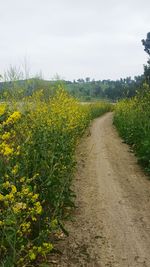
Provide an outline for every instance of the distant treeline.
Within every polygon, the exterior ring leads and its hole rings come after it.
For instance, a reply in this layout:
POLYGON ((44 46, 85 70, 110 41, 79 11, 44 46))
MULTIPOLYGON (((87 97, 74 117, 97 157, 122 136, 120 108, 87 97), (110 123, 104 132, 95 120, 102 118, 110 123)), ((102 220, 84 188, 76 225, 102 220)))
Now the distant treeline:
POLYGON ((135 95, 137 90, 140 90, 144 81, 144 77, 142 74, 141 76, 137 76, 133 79, 130 78, 132 77, 127 77, 127 78, 114 81, 112 80, 101 80, 97 81, 93 80, 91 81, 86 79, 84 82, 83 78, 73 82, 66 82, 66 86, 68 91, 74 96, 84 100, 90 100, 99 98, 108 99, 114 101, 116 101, 123 98, 129 98, 135 95))
POLYGON ((137 91, 141 88, 144 81, 144 77, 143 75, 137 76, 132 80, 131 77, 127 77, 127 78, 114 81, 112 80, 101 80, 97 81, 93 80, 90 80, 90 78, 74 80, 73 82, 71 81, 60 80, 56 81, 47 81, 39 78, 35 78, 23 80, 19 80, 3 82, 0 82, 0 97, 1 101, 7 99, 16 97, 14 98, 22 99, 23 97, 32 95, 36 91, 43 89, 45 97, 48 98, 54 93, 55 89, 58 85, 58 84, 62 84, 71 95, 83 101, 89 101, 97 99, 107 99, 112 101, 116 101, 123 98, 129 98, 135 95, 137 91))

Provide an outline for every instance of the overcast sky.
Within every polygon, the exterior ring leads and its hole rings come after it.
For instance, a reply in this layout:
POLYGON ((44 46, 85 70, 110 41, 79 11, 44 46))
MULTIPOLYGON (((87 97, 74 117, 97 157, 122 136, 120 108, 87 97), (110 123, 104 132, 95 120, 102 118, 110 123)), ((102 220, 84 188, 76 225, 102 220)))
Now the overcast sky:
POLYGON ((150 0, 0 0, 0 73, 9 68, 10 64, 17 66, 21 65, 26 57, 32 75, 37 73, 41 70, 45 79, 50 79, 57 73, 63 78, 72 80, 73 79, 89 77, 97 79, 117 79, 121 77, 132 76, 142 74, 143 70, 143 64, 146 63, 147 57, 140 40, 145 38, 150 29, 150 0))

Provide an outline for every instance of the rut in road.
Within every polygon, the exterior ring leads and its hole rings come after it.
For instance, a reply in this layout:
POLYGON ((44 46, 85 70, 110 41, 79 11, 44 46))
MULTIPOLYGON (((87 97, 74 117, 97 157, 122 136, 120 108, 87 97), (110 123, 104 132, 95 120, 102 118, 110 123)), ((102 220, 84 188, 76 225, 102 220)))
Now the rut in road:
POLYGON ((117 267, 150 267, 150 182, 137 164, 135 156, 129 151, 129 147, 123 143, 112 124, 113 113, 109 113, 93 121, 90 131, 90 134, 82 140, 77 152, 78 168, 74 183, 74 189, 77 195, 76 204, 78 208, 76 209, 73 222, 67 223, 67 227, 70 233, 69 237, 61 243, 63 255, 59 260, 58 266, 62 266, 117 267))

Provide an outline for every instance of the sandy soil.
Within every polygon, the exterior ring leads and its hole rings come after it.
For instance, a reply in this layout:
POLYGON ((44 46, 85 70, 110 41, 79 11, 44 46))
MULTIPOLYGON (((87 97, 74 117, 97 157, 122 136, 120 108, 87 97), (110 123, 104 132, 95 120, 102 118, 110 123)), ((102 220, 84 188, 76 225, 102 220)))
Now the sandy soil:
POLYGON ((95 120, 90 128, 88 136, 84 138, 79 146, 77 153, 78 166, 74 184, 74 189, 77 195, 76 202, 77 208, 71 222, 68 222, 66 226, 70 233, 69 237, 65 238, 60 244, 59 247, 63 254, 56 261, 56 266, 63 266, 106 267, 150 267, 150 182, 137 164, 135 156, 129 151, 129 147, 123 143, 112 124, 112 112, 95 120))

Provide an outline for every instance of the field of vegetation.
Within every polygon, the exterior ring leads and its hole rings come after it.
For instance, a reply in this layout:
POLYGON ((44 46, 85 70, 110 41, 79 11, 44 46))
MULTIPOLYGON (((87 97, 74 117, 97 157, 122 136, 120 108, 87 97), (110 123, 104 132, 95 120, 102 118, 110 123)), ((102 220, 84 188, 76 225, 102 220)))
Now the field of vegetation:
POLYGON ((45 94, 49 94, 49 89, 53 90, 57 85, 61 83, 65 88, 68 93, 81 101, 92 101, 105 100, 115 102, 120 99, 129 98, 135 96, 137 90, 139 90, 143 82, 143 75, 134 77, 132 80, 130 76, 124 79, 114 80, 102 80, 97 81, 93 80, 80 79, 72 81, 59 80, 47 81, 39 77, 35 77, 31 79, 26 79, 24 76, 24 79, 20 80, 21 77, 18 74, 18 80, 16 80, 16 75, 10 75, 11 71, 13 74, 17 72, 16 68, 12 66, 12 68, 9 72, 8 78, 4 82, 0 82, 0 99, 6 99, 17 95, 17 98, 21 99, 26 96, 30 96, 31 95, 42 88, 45 94))
POLYGON ((131 145, 137 156, 139 161, 144 167, 146 171, 150 173, 150 90, 149 85, 145 84, 142 91, 136 95, 137 96, 128 100, 123 100, 119 102, 116 106, 115 110, 114 123, 119 131, 120 134, 129 145, 131 145))
POLYGON ((46 261, 46 255, 50 253, 54 248, 54 244, 53 240, 64 230, 62 223, 62 218, 67 218, 70 208, 73 206, 74 194, 70 188, 73 176, 75 165, 75 148, 90 121, 106 112, 111 110, 111 104, 102 102, 89 105, 82 105, 69 95, 60 86, 53 96, 45 98, 42 91, 35 92, 32 96, 25 97, 22 101, 6 102, 0 104, 0 167, 1 171, 0 188, 0 266, 7 267, 19 266, 23 267, 32 266, 44 266, 40 262, 46 261))

